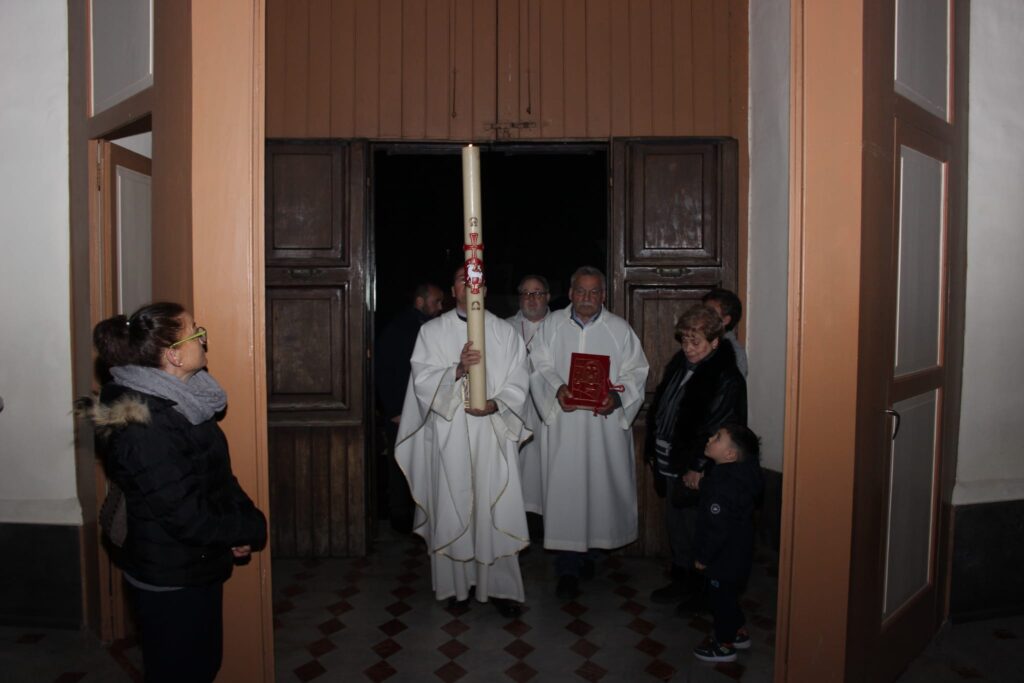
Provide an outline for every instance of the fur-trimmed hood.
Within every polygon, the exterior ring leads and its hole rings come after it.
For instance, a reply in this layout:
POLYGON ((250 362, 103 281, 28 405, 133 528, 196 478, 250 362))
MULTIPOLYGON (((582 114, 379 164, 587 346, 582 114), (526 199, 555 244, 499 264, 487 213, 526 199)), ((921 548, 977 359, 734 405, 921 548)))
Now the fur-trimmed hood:
POLYGON ((75 412, 77 416, 87 419, 92 423, 97 434, 104 437, 131 424, 149 424, 151 420, 151 413, 149 404, 138 394, 126 391, 108 404, 92 397, 84 397, 77 400, 75 404, 75 412))

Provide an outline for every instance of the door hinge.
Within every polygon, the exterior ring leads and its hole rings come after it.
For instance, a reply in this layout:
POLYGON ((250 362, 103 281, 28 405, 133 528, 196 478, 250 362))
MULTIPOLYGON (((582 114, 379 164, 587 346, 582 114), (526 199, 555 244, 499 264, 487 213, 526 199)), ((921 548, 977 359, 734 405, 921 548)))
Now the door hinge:
POLYGON ((96 165, 96 173, 97 191, 102 192, 103 164, 102 152, 97 158, 96 165))

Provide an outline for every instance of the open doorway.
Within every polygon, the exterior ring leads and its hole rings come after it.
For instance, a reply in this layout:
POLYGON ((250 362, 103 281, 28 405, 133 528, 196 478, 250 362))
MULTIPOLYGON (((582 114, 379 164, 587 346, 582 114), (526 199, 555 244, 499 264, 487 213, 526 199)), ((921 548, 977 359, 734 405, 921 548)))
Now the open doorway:
MULTIPOLYGON (((488 311, 504 318, 517 312, 517 285, 525 274, 541 274, 551 282, 551 309, 566 306, 569 275, 580 265, 593 265, 608 270, 608 154, 606 145, 492 145, 480 150, 488 311)), ((389 325, 411 306, 416 288, 424 283, 436 284, 445 296, 444 311, 453 307, 450 290, 453 272, 463 261, 461 159, 458 146, 379 145, 372 152, 371 247, 373 319, 368 327, 375 340, 382 340, 389 325)), ((371 433, 371 507, 378 519, 388 520, 401 531, 406 525, 402 512, 404 482, 390 464, 395 429, 381 400, 374 400, 374 428, 371 433)), ((375 376, 369 401, 380 396, 375 376)))

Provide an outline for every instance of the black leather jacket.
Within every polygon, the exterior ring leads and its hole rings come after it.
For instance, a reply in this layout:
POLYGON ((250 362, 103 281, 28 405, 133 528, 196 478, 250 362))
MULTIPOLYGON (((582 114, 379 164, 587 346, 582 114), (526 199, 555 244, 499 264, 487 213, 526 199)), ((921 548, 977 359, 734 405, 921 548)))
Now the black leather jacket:
MULTIPOLYGON (((681 475, 689 470, 704 471, 708 461, 703 454, 707 440, 725 423, 747 424, 747 400, 745 380, 736 367, 735 354, 730 344, 725 342, 719 344, 717 349, 695 367, 693 375, 687 383, 679 405, 671 445, 670 465, 673 471, 681 475)), ((645 449, 645 457, 649 463, 654 463, 657 410, 667 384, 685 362, 685 355, 680 351, 674 356, 665 369, 647 414, 645 449)))

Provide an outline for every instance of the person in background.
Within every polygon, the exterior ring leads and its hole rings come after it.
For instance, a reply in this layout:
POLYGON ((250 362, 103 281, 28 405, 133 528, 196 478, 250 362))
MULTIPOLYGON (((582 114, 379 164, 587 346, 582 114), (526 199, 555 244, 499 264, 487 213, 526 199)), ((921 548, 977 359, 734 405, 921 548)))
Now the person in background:
POLYGON ((206 370, 207 333, 179 303, 152 303, 127 316, 120 314, 97 323, 92 337, 101 363, 108 367, 112 380, 103 386, 97 403, 86 398, 79 406, 88 413, 101 440, 101 452, 108 478, 123 492, 127 523, 124 537, 109 546, 113 560, 123 572, 129 598, 137 617, 146 681, 213 681, 220 667, 222 655, 222 592, 235 564, 266 545, 266 520, 232 474, 227 441, 217 422, 227 406, 226 393, 206 370))
POLYGON ((441 313, 444 296, 443 290, 433 284, 425 282, 417 286, 413 293, 412 305, 401 312, 386 326, 376 342, 374 357, 375 389, 379 405, 386 419, 385 430, 388 445, 387 462, 387 487, 388 509, 391 525, 397 531, 408 534, 411 530, 414 506, 406 480, 394 460, 395 445, 404 397, 410 373, 410 360, 420 327, 441 313))
POLYGON ((671 582, 651 592, 650 600, 664 604, 677 603, 679 612, 688 612, 702 608, 705 597, 703 575, 694 571, 693 545, 697 522, 697 495, 700 478, 708 467, 708 460, 704 455, 704 446, 724 423, 746 424, 747 408, 745 380, 737 369, 732 346, 721 341, 724 325, 712 308, 697 304, 681 315, 675 326, 675 337, 681 348, 667 365, 654 395, 646 420, 645 457, 652 469, 658 494, 665 498, 665 521, 671 554, 671 582))
POLYGON ((632 424, 642 404, 649 366, 638 337, 625 319, 605 310, 606 284, 603 272, 591 266, 577 268, 570 281, 571 307, 551 313, 544 321, 531 346, 531 394, 544 425, 540 429, 544 522, 544 548, 556 551, 557 596, 565 601, 580 595, 579 580, 594 573, 593 550, 615 549, 631 542, 638 537, 638 512, 632 424), (622 391, 610 391, 604 403, 594 410, 573 407, 568 385, 572 352, 609 356, 609 380, 622 391))
POLYGON ((748 374, 748 364, 747 355, 743 346, 739 341, 736 335, 735 330, 742 317, 743 308, 739 297, 731 291, 723 288, 715 288, 702 297, 702 303, 715 311, 722 320, 725 327, 724 339, 733 347, 737 367, 745 379, 748 374))
POLYGON ((693 567, 706 575, 714 625, 714 633, 694 649, 694 655, 704 662, 727 662, 736 660, 736 650, 751 648, 751 639, 745 627, 745 618, 739 603, 739 595, 751 572, 754 542, 754 511, 763 494, 763 480, 759 463, 759 439, 751 430, 742 425, 726 424, 708 440, 703 454, 716 464, 701 481, 693 567))
POLYGON ((399 430, 395 458, 408 480, 417 507, 413 530, 425 540, 430 559, 433 589, 438 600, 448 599, 452 605, 467 605, 472 594, 480 602, 491 602, 504 618, 519 617, 525 593, 517 554, 530 544, 518 475, 517 457, 520 444, 529 436, 522 418, 529 390, 526 351, 519 333, 506 322, 485 310, 486 387, 488 399, 483 409, 467 407, 469 368, 480 363, 482 356, 467 339, 465 269, 457 269, 453 286, 456 308, 421 326, 411 360, 411 372, 399 430))
MULTIPOLYGON (((547 279, 540 275, 529 274, 523 277, 517 288, 519 300, 519 311, 507 320, 522 336, 529 357, 532 345, 541 324, 549 313, 550 288, 547 279)), ((529 513, 543 514, 542 478, 539 444, 538 438, 531 438, 522 445, 519 452, 519 468, 525 508, 529 513)), ((526 406, 526 426, 535 435, 542 423, 532 398, 528 398, 526 406)), ((533 371, 532 362, 528 368, 533 371)))

